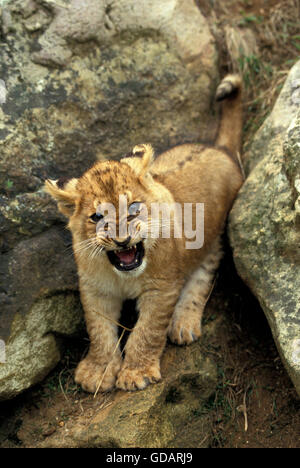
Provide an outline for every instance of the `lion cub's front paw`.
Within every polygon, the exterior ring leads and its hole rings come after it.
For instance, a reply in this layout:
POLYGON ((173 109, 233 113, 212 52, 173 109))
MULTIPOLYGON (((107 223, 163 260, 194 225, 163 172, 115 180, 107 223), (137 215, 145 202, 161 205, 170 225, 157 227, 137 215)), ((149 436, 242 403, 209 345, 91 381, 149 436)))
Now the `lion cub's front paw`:
POLYGON ((75 382, 81 385, 84 390, 88 392, 95 393, 97 389, 100 392, 104 392, 110 390, 114 387, 117 375, 120 369, 121 365, 121 359, 115 359, 111 361, 107 364, 100 364, 96 361, 91 359, 87 357, 79 363, 75 372, 75 382), (99 389, 98 387, 100 382, 101 382, 99 389))
POLYGON ((149 383, 153 383, 158 382, 161 378, 160 370, 158 365, 154 365, 143 368, 130 368, 125 365, 121 370, 118 376, 116 384, 117 387, 124 390, 133 391, 140 389, 144 389, 149 383))
POLYGON ((192 317, 188 319, 183 316, 178 317, 174 317, 171 322, 168 331, 168 335, 171 341, 176 344, 181 345, 191 344, 198 339, 201 335, 201 326, 199 317, 192 317))

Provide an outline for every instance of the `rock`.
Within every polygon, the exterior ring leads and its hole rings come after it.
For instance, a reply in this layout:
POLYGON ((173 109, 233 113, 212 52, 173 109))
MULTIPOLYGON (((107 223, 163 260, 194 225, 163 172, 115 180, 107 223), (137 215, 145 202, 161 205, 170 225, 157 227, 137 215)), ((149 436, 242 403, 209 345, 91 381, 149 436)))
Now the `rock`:
POLYGON ((51 2, 54 18, 49 27, 39 39, 41 50, 33 54, 33 60, 38 63, 59 66, 65 65, 72 56, 71 42, 84 42, 88 40, 93 40, 101 44, 110 40, 116 35, 127 31, 136 32, 143 30, 154 31, 163 35, 169 45, 176 48, 181 59, 186 63, 199 65, 206 61, 210 65, 215 56, 215 52, 211 35, 206 21, 195 4, 194 0, 169 0, 162 2, 158 0, 120 0, 114 3, 109 0, 71 0, 69 4, 51 2))
POLYGON ((0 364, 0 378, 1 400, 10 399, 14 397, 24 390, 39 382, 56 366, 60 359, 61 355, 61 350, 57 335, 64 335, 71 336, 73 331, 75 335, 83 325, 80 319, 82 316, 79 302, 77 296, 69 294, 69 295, 59 295, 48 298, 44 298, 34 304, 26 316, 16 315, 11 326, 9 340, 6 345, 6 360, 4 364, 0 364), (77 317, 77 322, 73 319, 77 317))
POLYGON ((212 434, 207 431, 209 417, 205 408, 208 399, 215 391, 217 383, 217 371, 216 364, 202 354, 199 342, 187 347, 180 348, 175 346, 168 346, 162 358, 162 381, 141 391, 135 392, 116 391, 106 396, 104 401, 93 410, 91 419, 87 422, 88 415, 83 413, 77 418, 67 422, 61 433, 52 435, 39 445, 42 447, 83 447, 132 448, 159 448, 208 447, 211 441, 212 434))
POLYGON ((0 400, 9 399, 43 379, 54 366, 60 361, 60 348, 59 343, 54 336, 59 335, 73 336, 83 329, 83 316, 77 292, 76 269, 70 253, 69 260, 64 253, 70 244, 70 238, 62 228, 58 229, 51 228, 45 232, 30 239, 21 241, 9 252, 1 255, 1 264, 0 268, 1 288, 0 293, 1 309, 0 338, 6 342, 5 351, 6 359, 4 363, 0 365, 0 400))
POLYGON ((206 21, 193 1, 174 0, 145 2, 118 2, 110 9, 109 2, 90 0, 83 5, 83 1, 11 0, 2 4, 0 78, 1 82, 0 137, 1 152, 0 169, 0 339, 5 340, 7 361, 0 366, 0 400, 12 397, 44 377, 59 359, 60 353, 56 334, 73 334, 80 327, 82 312, 78 298, 76 269, 64 225, 65 221, 50 198, 41 190, 45 179, 79 176, 98 158, 118 158, 129 152, 136 143, 151 142, 158 152, 176 144, 208 139, 214 135, 216 120, 211 104, 218 77, 215 45, 206 21), (59 317, 66 317, 65 326, 59 317))
POLYGON ((259 300, 269 322, 277 347, 288 372, 299 394, 300 394, 300 249, 300 145, 300 60, 292 68, 272 112, 255 136, 245 159, 245 169, 249 175, 240 192, 230 215, 229 231, 236 266, 240 275, 259 300))

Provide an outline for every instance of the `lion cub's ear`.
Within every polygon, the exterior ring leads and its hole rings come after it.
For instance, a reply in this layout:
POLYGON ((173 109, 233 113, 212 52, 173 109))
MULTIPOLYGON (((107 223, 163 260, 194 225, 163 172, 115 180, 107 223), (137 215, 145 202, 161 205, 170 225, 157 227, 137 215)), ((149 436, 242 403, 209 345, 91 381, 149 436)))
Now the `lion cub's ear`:
POLYGON ((73 214, 75 206, 75 202, 78 197, 78 193, 76 190, 76 186, 79 179, 74 178, 67 180, 63 179, 55 180, 51 180, 49 179, 45 181, 44 190, 50 194, 58 203, 58 208, 65 216, 69 217, 73 214))
POLYGON ((130 166, 134 171, 140 182, 144 184, 147 184, 149 178, 151 178, 149 171, 151 165, 154 159, 154 152, 152 146, 149 144, 141 144, 135 146, 130 154, 120 161, 123 162, 130 166))

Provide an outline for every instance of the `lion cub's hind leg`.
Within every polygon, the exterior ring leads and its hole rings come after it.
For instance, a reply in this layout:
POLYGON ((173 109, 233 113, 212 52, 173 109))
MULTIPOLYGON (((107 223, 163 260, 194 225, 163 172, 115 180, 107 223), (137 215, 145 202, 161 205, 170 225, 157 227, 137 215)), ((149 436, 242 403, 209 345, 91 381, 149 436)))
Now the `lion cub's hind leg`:
POLYGON ((219 238, 215 243, 210 253, 205 258, 198 269, 194 272, 182 290, 180 297, 175 307, 174 313, 171 320, 168 331, 168 336, 172 342, 180 345, 189 344, 197 340, 201 335, 201 325, 202 315, 206 304, 207 298, 211 288, 215 272, 218 267, 222 254, 219 238))

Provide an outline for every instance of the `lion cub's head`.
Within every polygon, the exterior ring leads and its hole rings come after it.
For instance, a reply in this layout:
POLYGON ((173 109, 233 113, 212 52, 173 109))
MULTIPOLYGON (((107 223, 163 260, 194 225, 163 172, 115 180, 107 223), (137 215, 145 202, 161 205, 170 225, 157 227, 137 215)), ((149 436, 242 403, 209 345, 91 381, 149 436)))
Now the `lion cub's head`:
POLYGON ((134 147, 132 153, 119 161, 108 161, 98 162, 78 179, 73 178, 65 182, 61 180, 56 181, 46 180, 45 188, 57 201, 59 210, 70 219, 68 226, 73 235, 73 248, 77 258, 83 257, 91 261, 105 254, 114 268, 122 272, 143 269, 147 252, 153 246, 155 241, 146 235, 153 220, 149 217, 151 203, 158 201, 160 196, 159 189, 155 183, 149 171, 153 158, 153 151, 151 145, 139 145, 134 147))

